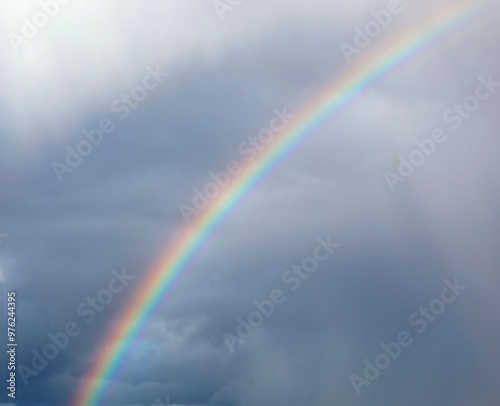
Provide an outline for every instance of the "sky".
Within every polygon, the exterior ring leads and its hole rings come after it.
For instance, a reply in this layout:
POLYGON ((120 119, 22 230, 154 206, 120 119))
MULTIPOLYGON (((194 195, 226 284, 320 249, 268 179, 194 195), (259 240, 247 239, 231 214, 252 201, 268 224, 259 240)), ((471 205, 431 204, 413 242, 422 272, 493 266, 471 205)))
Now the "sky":
MULTIPOLYGON (((358 101, 325 120, 258 182, 229 214, 187 266, 129 346, 120 370, 106 381, 106 394, 99 404, 114 406, 186 405, 209 406, 354 406, 431 405, 450 406, 497 405, 500 400, 499 255, 500 220, 499 145, 500 72, 498 6, 455 26, 410 61, 363 91, 358 101), (296 269, 315 264, 311 273, 296 269)), ((472 1, 295 0, 211 1, 40 1, 0 4, 0 189, 0 299, 3 341, 7 343, 8 292, 16 292, 16 376, 15 399, 2 389, 1 406, 69 406, 110 331, 152 267, 183 230, 204 212, 203 201, 215 201, 204 192, 217 173, 252 160, 248 141, 279 120, 284 134, 332 81, 407 32, 422 30, 438 10, 472 1), (357 53, 344 51, 381 11, 392 9, 389 22, 357 53)), ((0 367, 2 379, 9 379, 9 358, 3 350, 0 367)), ((271 145, 255 144, 265 153, 271 145)))

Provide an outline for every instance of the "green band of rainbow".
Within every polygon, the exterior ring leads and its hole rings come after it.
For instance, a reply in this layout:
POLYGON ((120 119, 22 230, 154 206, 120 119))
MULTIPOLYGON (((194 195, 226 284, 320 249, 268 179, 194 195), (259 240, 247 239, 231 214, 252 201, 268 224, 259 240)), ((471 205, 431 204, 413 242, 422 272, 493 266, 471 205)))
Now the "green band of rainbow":
POLYGON ((457 0, 452 4, 435 11, 418 29, 414 27, 370 51, 366 50, 366 55, 359 57, 359 61, 348 66, 346 70, 332 82, 330 86, 300 113, 291 127, 282 134, 249 166, 245 167, 241 174, 193 223, 186 227, 166 250, 149 272, 109 334, 95 357, 95 361, 79 389, 72 404, 76 406, 96 406, 102 400, 108 381, 112 378, 125 355, 129 345, 143 327, 151 314, 157 308, 176 278, 231 211, 280 160, 294 149, 324 121, 356 101, 365 89, 375 84, 404 63, 410 61, 410 57, 425 49, 452 28, 467 20, 474 20, 497 4, 496 0, 478 1, 465 1, 457 0))

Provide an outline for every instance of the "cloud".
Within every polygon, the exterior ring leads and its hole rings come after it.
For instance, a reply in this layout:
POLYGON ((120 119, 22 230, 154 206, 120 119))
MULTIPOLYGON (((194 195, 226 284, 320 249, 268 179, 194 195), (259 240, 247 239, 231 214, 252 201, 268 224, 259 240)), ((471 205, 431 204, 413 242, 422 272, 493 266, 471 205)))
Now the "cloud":
MULTIPOLYGON (((499 397, 496 383, 498 330, 495 326, 497 304, 498 224, 497 138, 499 95, 494 95, 454 132, 443 120, 443 113, 472 93, 479 75, 497 75, 498 28, 489 16, 473 32, 454 31, 446 43, 429 51, 365 91, 359 101, 323 123, 300 146, 274 167, 237 207, 186 268, 129 349, 127 359, 110 383, 105 405, 149 405, 170 395, 172 404, 242 406, 319 404, 372 405, 447 403, 468 406, 499 397), (349 380, 380 347, 408 326, 408 315, 438 296, 444 279, 458 277, 471 288, 358 398, 349 380), (392 194, 384 179, 384 172, 397 168, 399 155, 407 156, 415 147, 414 140, 426 138, 435 127, 444 126, 450 138, 392 194), (239 319, 255 310, 254 301, 263 301, 278 287, 286 293, 287 301, 231 354, 224 343, 223 333, 234 333, 239 319), (283 273, 312 253, 318 237, 329 235, 343 247, 293 293, 282 280, 283 273)), ((339 44, 353 38, 353 29, 369 20, 372 12, 388 5, 379 1, 266 1, 243 2, 220 21, 211 2, 152 1, 147 4, 71 2, 16 54, 5 36, 10 31, 21 32, 24 17, 31 19, 40 7, 36 2, 0 6, 4 28, 0 132, 2 186, 1 230, 10 236, 0 246, 0 276, 4 289, 19 292, 19 364, 31 365, 33 354, 49 342, 48 333, 61 332, 68 321, 79 320, 83 331, 28 386, 18 385, 19 405, 48 406, 66 404, 82 381, 106 336, 155 261, 185 226, 179 206, 210 179, 209 172, 223 169, 229 160, 242 158, 237 146, 269 124, 274 109, 286 106, 297 115, 341 72, 349 68, 339 44), (117 127, 60 183, 50 164, 65 161, 68 146, 75 148, 84 138, 83 129, 97 128, 103 118, 111 119, 117 127), (86 324, 76 312, 78 305, 108 286, 111 269, 127 268, 137 281, 86 324), (122 121, 110 107, 112 101, 142 82, 146 67, 158 64, 170 76, 122 121)), ((403 14, 370 45, 374 51, 383 40, 392 39, 429 10, 429 2, 412 4, 414 12, 403 14)))

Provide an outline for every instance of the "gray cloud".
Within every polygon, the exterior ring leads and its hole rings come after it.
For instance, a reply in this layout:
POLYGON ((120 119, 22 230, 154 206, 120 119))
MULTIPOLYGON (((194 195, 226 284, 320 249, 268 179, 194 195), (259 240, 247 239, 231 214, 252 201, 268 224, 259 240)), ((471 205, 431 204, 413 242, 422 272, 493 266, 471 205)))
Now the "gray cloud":
MULTIPOLYGON (((500 94, 495 93, 455 132, 443 120, 442 113, 474 92, 478 75, 499 77, 497 52, 498 33, 493 14, 480 19, 467 30, 455 29, 446 41, 366 91, 360 101, 321 124, 313 134, 275 168, 243 200, 187 268, 134 343, 103 404, 122 406, 150 405, 170 395, 172 404, 238 406, 328 404, 361 405, 434 404, 467 406, 497 401, 498 351, 498 214, 497 114, 500 94), (394 341, 398 332, 409 328, 408 315, 438 296, 444 280, 457 277, 470 288, 434 323, 358 397, 348 376, 362 373, 364 358, 372 359, 380 350, 379 343, 394 341), (383 177, 385 171, 397 169, 399 155, 407 156, 415 147, 414 140, 429 137, 435 127, 445 127, 450 138, 392 194, 383 177), (288 299, 231 355, 223 341, 225 331, 234 334, 238 319, 254 310, 253 300, 265 300, 275 288, 283 289, 288 299), (281 280, 283 272, 310 255, 317 237, 329 235, 342 247, 293 293, 281 280)), ((185 225, 178 205, 191 200, 193 187, 202 188, 210 171, 222 170, 230 159, 241 159, 236 147, 269 123, 274 108, 287 106, 294 114, 328 86, 332 79, 349 67, 338 45, 370 18, 370 11, 387 6, 385 2, 323 2, 244 2, 220 22, 210 2, 198 2, 189 7, 171 2, 153 2, 147 7, 129 4, 71 3, 18 54, 13 53, 5 34, 20 30, 22 18, 32 16, 39 5, 1 7, 4 38, 0 132, 2 207, 0 214, 0 233, 9 233, 0 245, 1 298, 11 289, 18 291, 18 364, 31 365, 32 349, 40 351, 49 341, 47 334, 62 331, 67 322, 78 321, 83 331, 26 386, 18 379, 18 405, 56 406, 68 404, 108 332, 155 261, 185 225), (60 183, 50 164, 55 161, 64 162, 66 145, 74 147, 83 139, 82 129, 96 128, 102 119, 111 118, 117 128, 60 183), (160 64, 170 76, 122 122, 109 108, 112 101, 142 81, 146 66, 160 64), (76 312, 78 305, 107 286, 112 270, 124 267, 137 278, 87 325, 76 312)), ((412 5, 371 45, 367 52, 400 33, 430 10, 427 2, 412 5)))

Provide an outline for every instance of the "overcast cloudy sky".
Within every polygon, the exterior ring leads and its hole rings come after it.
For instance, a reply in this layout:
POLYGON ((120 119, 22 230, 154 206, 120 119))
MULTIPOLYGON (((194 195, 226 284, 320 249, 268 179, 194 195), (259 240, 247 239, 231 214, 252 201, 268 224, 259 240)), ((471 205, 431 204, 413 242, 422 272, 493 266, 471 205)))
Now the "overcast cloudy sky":
MULTIPOLYGON (((498 8, 493 7, 455 28, 426 52, 363 93, 361 100, 322 124, 301 146, 279 163, 237 207, 192 262, 133 344, 119 374, 114 376, 102 405, 145 406, 170 403, 177 405, 256 406, 410 406, 425 405, 454 406, 498 405, 500 401, 499 252, 499 177, 500 73, 498 8), (272 298, 277 302, 268 316, 257 316, 255 303, 272 298), (292 265, 310 264, 315 252, 322 259, 313 273, 293 271, 292 265), (249 338, 243 338, 241 321, 260 324, 249 338)), ((194 188, 201 190, 211 179, 209 171, 222 171, 230 161, 246 162, 239 145, 260 132, 283 109, 295 116, 339 74, 410 29, 423 30, 433 15, 458 3, 471 4, 474 0, 401 1, 400 10, 364 50, 347 61, 341 43, 352 44, 357 32, 395 1, 363 0, 242 0, 224 0, 71 1, 44 9, 35 0, 1 4, 0 97, 0 275, 3 343, 7 343, 7 293, 16 291, 16 399, 3 390, 0 405, 68 406, 111 327, 157 258, 186 225, 182 204, 193 206, 194 188), (97 145, 81 144, 85 132, 100 127, 107 132, 97 145), (50 360, 35 355, 51 354, 51 336, 63 348, 50 360), (67 328, 75 334, 66 343, 60 332, 67 328), (85 156, 67 155, 79 146, 85 156), (97 295, 101 302, 91 305, 87 300, 97 295)), ((3 350, 1 379, 8 379, 8 360, 3 350)))

